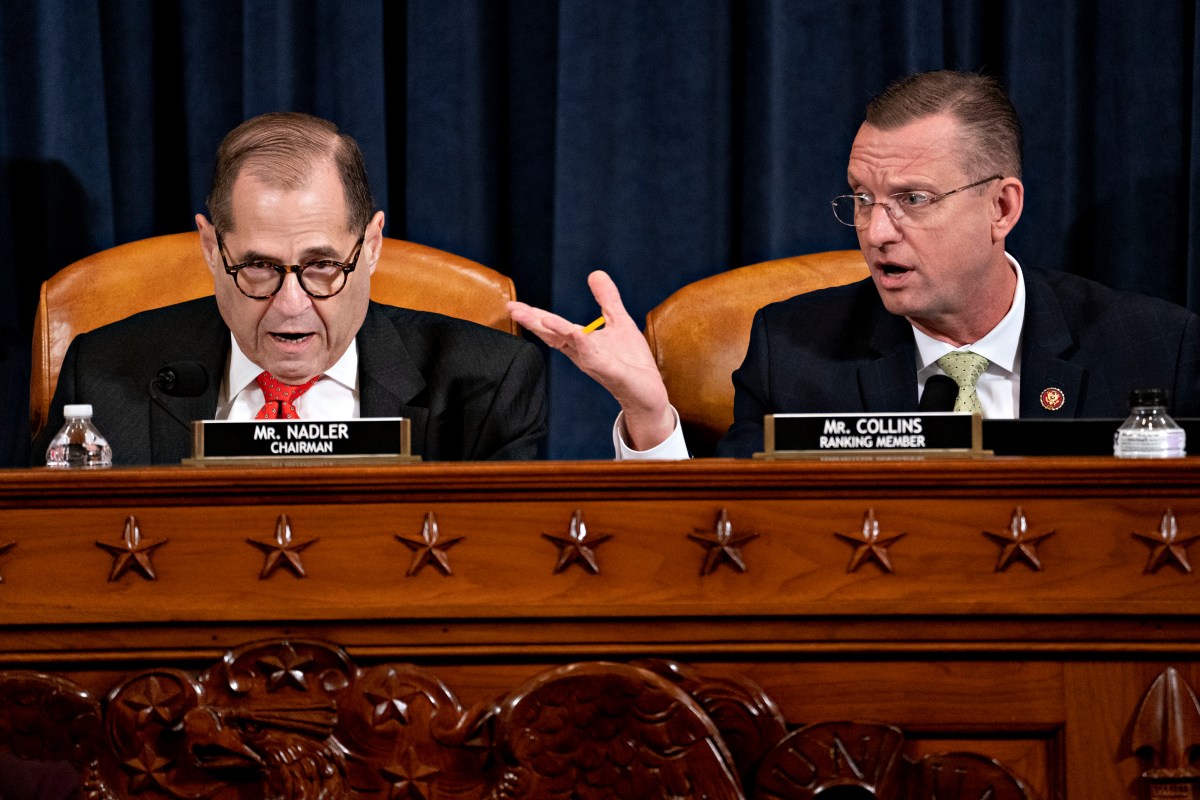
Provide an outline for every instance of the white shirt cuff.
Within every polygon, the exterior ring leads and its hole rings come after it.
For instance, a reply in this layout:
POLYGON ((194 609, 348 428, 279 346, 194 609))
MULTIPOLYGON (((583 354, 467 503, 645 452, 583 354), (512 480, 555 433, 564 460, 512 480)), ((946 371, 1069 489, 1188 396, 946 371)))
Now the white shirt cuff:
POLYGON ((671 409, 675 422, 672 432, 665 440, 654 447, 643 451, 634 450, 624 440, 625 427, 622 411, 617 417, 613 427, 613 441, 616 460, 685 460, 690 458, 676 409, 672 405, 671 409))

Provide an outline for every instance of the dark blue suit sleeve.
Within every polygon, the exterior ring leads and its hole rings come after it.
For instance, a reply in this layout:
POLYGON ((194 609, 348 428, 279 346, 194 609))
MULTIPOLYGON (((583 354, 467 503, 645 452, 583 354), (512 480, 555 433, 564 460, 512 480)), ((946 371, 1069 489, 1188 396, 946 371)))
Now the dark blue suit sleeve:
POLYGON ((471 449, 473 459, 533 460, 539 456, 539 447, 547 435, 547 411, 544 364, 539 351, 533 346, 518 347, 494 392, 491 404, 482 415, 475 444, 471 449))

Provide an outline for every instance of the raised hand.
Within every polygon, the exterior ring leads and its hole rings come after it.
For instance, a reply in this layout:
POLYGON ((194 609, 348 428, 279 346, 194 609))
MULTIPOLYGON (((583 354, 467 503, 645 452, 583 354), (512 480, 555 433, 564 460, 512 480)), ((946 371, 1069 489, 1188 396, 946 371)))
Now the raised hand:
POLYGON ((628 444, 636 450, 650 449, 665 440, 674 429, 675 421, 664 384, 650 349, 639 328, 626 311, 614 282, 604 271, 594 271, 588 277, 588 284, 605 320, 604 327, 586 334, 583 327, 548 311, 515 301, 506 304, 512 318, 551 347, 558 350, 612 394, 623 410, 628 444))

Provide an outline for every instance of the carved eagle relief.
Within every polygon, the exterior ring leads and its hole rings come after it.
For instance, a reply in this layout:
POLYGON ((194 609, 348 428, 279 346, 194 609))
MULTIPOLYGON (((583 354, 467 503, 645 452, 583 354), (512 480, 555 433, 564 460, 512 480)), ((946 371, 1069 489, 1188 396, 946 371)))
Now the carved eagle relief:
POLYGON ((0 672, 0 800, 546 800, 741 800, 746 797, 775 800, 1031 800, 1022 783, 996 762, 973 753, 905 759, 903 731, 878 723, 828 722, 790 728, 773 700, 748 679, 708 678, 681 663, 657 660, 629 664, 584 662, 544 671, 497 701, 466 708, 426 667, 387 663, 359 667, 335 644, 306 640, 275 640, 244 645, 199 675, 168 667, 129 674, 100 702, 66 679, 32 672, 0 672))
POLYGON ((492 797, 496 800, 539 799, 619 800, 625 798, 705 798, 712 800, 741 800, 744 796, 729 754, 716 727, 692 697, 654 673, 634 666, 605 663, 585 663, 565 666, 535 678, 514 692, 500 709, 496 726, 497 754, 506 768, 492 797))

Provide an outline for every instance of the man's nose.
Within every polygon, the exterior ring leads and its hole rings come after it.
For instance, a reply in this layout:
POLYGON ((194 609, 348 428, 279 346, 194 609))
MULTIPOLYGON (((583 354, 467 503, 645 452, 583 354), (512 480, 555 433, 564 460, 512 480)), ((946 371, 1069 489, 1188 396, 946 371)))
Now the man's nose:
POLYGON ((301 286, 297 274, 293 271, 285 275, 282 285, 272 300, 281 310, 291 313, 297 313, 305 310, 311 305, 312 299, 301 286))
POLYGON ((880 247, 901 239, 901 231, 893 216, 892 210, 887 203, 877 202, 870 206, 867 225, 859 229, 860 241, 874 247, 880 247))

